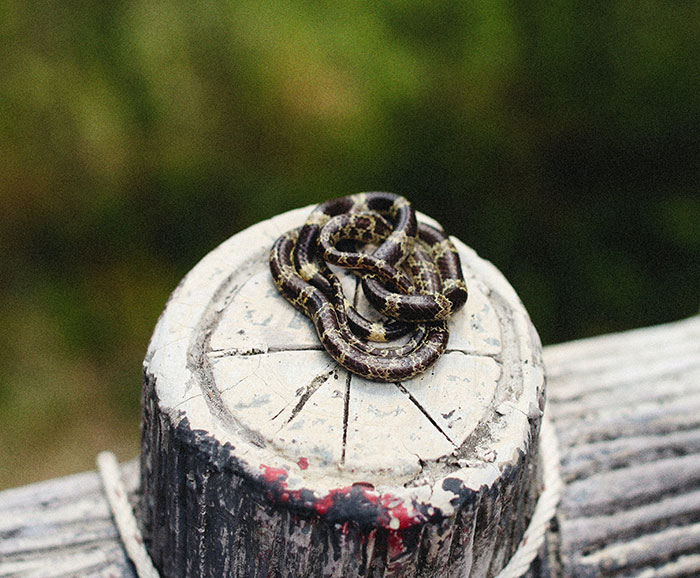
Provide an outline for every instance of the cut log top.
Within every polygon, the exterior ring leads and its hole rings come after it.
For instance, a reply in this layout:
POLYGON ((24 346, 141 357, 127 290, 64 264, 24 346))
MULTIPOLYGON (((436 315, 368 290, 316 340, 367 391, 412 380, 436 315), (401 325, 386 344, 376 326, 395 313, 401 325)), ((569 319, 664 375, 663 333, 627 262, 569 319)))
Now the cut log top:
MULTIPOLYGON (((493 483, 506 466, 514 464, 527 448, 534 422, 538 423, 543 403, 543 378, 539 342, 517 297, 498 271, 457 240, 469 292, 468 303, 451 321, 448 350, 429 372, 400 384, 375 383, 346 372, 324 352, 311 323, 280 296, 272 282, 267 263, 270 246, 281 233, 301 224, 312 208, 291 212, 250 228, 213 251, 188 275, 171 299, 153 337, 146 362, 146 372, 154 378, 159 405, 176 423, 186 418, 190 429, 208 431, 222 445, 233 445, 236 457, 252 474, 276 477, 282 468, 289 491, 305 488, 324 494, 333 489, 361 482, 415 495, 421 492, 447 513, 455 494, 436 481, 452 476, 472 490, 493 483)), ((354 275, 343 276, 346 293, 358 299, 361 310, 367 307, 356 289, 354 275)))
MULTIPOLYGON (((270 247, 281 234, 304 223, 311 207, 284 214, 243 231, 206 256, 176 289, 158 323, 145 360, 143 472, 144 514, 155 562, 177 576, 197 574, 169 554, 183 538, 171 521, 187 516, 192 524, 209 525, 213 541, 224 539, 237 554, 230 559, 213 560, 213 544, 194 544, 188 555, 207 557, 206 567, 231 568, 230 576, 483 576, 501 569, 517 545, 537 498, 536 442, 544 404, 544 376, 539 339, 518 297, 499 272, 456 239, 469 294, 466 305, 451 318, 448 351, 425 373, 401 383, 376 383, 346 372, 324 351, 310 321, 294 309, 276 290, 267 265, 270 247), (178 478, 189 476, 191 488, 179 490, 178 478), (199 495, 196 507, 187 506, 190 490, 199 495), (221 509, 239 520, 235 523, 221 519, 221 509), (353 531, 334 526, 349 523, 353 531)), ((341 280, 361 311, 370 312, 353 275, 345 274, 341 280)))

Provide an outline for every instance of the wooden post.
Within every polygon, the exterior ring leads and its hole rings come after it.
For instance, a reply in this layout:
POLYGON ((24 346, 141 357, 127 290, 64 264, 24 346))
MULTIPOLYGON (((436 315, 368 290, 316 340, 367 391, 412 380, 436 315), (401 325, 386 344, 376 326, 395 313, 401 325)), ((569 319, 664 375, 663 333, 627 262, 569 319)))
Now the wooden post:
MULTIPOLYGON (((518 298, 499 272, 456 239, 470 295, 467 304, 450 322, 451 334, 447 352, 426 374, 398 384, 370 382, 345 372, 323 350, 310 323, 277 294, 267 267, 270 245, 283 232, 302 223, 311 208, 289 212, 241 232, 207 255, 177 287, 157 325, 144 365, 142 457, 142 518, 152 559, 165 576, 302 577, 495 576, 516 549, 538 496, 537 439, 544 401, 544 378, 539 340, 518 298)), ((343 281, 362 305, 353 277, 343 281)))

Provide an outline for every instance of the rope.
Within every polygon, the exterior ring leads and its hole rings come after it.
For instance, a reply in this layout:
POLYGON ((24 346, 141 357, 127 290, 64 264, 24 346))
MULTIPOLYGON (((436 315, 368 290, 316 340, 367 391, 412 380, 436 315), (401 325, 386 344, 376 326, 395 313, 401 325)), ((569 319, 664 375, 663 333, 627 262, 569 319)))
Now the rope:
POLYGON ((495 578, 521 578, 529 569, 544 542, 545 536, 550 523, 555 514, 561 495, 563 484, 560 473, 560 459, 558 442, 554 426, 545 414, 542 421, 540 432, 539 449, 543 471, 543 480, 544 488, 539 497, 530 522, 515 552, 507 564, 495 578))
POLYGON ((97 458, 98 469, 109 505, 123 545, 136 570, 138 578, 160 578, 158 571, 154 567, 144 544, 143 538, 136 522, 136 518, 127 498, 127 493, 121 478, 116 456, 111 452, 101 452, 97 458))
MULTIPOLYGON (((538 498, 533 515, 516 551, 507 564, 494 578, 521 578, 529 569, 544 542, 546 532, 554 515, 561 496, 563 485, 559 469, 560 462, 558 441, 553 425, 545 414, 540 430, 539 453, 543 470, 543 482, 544 488, 538 498)), ((112 452, 101 452, 97 458, 98 468, 112 513, 125 549, 135 567, 138 578, 161 578, 154 567, 147 551, 133 511, 128 501, 126 492, 120 474, 116 457, 112 452)))

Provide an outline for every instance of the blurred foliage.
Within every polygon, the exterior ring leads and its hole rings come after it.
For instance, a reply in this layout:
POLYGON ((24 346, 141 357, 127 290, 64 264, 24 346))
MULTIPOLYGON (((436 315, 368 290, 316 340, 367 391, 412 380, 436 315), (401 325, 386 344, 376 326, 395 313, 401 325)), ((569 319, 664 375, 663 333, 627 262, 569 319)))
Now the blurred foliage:
POLYGON ((96 451, 111 447, 124 459, 138 452, 140 362, 157 317, 176 282, 209 250, 244 227, 288 209, 363 190, 391 190, 405 195, 503 271, 521 295, 546 343, 673 320, 697 313, 700 259, 700 3, 615 0, 604 2, 427 2, 404 0, 370 3, 229 0, 216 3, 153 0, 112 3, 0 0, 0 139, 0 487, 93 467, 96 451))

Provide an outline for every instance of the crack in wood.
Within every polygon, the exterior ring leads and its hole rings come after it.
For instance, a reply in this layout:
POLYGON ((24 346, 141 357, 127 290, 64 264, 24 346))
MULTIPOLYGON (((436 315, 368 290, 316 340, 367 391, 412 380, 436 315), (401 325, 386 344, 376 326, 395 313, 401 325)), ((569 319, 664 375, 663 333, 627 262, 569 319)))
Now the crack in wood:
POLYGON ((460 353, 466 356, 485 357, 490 358, 494 360, 499 363, 502 363, 502 357, 500 353, 480 352, 476 350, 470 350, 455 348, 446 348, 443 354, 456 353, 460 353))
POLYGON ((395 382, 394 385, 403 393, 408 396, 409 400, 415 405, 434 427, 438 431, 448 440, 448 442, 456 448, 457 446, 449 436, 439 425, 435 420, 413 395, 407 390, 403 384, 399 382, 395 382))
MULTIPOLYGON (((349 415, 350 397, 352 374, 348 371, 346 374, 346 389, 344 398, 343 421, 342 445, 340 463, 340 468, 344 467, 346 458, 347 437, 349 424, 349 415)), ((355 288, 353 298, 353 305, 356 309, 358 304, 360 295, 360 279, 355 277, 355 288)))
MULTIPOLYGON (((312 345, 283 347, 275 346, 264 348, 252 348, 248 350, 243 350, 235 348, 216 349, 212 349, 206 354, 211 358, 222 358, 232 356, 246 356, 262 355, 270 353, 278 353, 300 351, 322 351, 325 349, 320 345, 312 345)), ((488 357, 500 362, 501 358, 500 354, 461 349, 447 348, 443 354, 455 353, 459 353, 481 357, 488 357)))
POLYGON ((264 449, 266 444, 264 438, 259 434, 242 427, 240 423, 234 416, 223 400, 222 393, 218 390, 213 374, 211 360, 209 356, 211 338, 220 322, 222 314, 240 290, 241 286, 233 282, 235 273, 230 273, 215 290, 205 311, 193 332, 197 337, 188 349, 187 354, 187 367, 192 374, 198 376, 204 399, 212 414, 226 427, 244 437, 253 445, 264 449))
POLYGON ((271 353, 278 353, 298 351, 324 351, 323 347, 319 344, 318 346, 312 345, 308 346, 288 347, 271 347, 256 349, 258 348, 252 348, 248 350, 241 350, 236 348, 216 349, 212 349, 206 354, 211 358, 222 358, 236 356, 246 357, 271 353))
POLYGON ((344 403, 343 430, 342 445, 342 449, 340 463, 341 467, 345 465, 346 451, 347 439, 349 416, 350 393, 351 389, 350 390, 352 375, 349 371, 346 375, 346 389, 344 403))
POLYGON ((305 389, 296 405, 292 410, 291 414, 286 423, 288 424, 294 420, 314 393, 332 376, 336 369, 334 368, 324 373, 316 376, 305 389))

